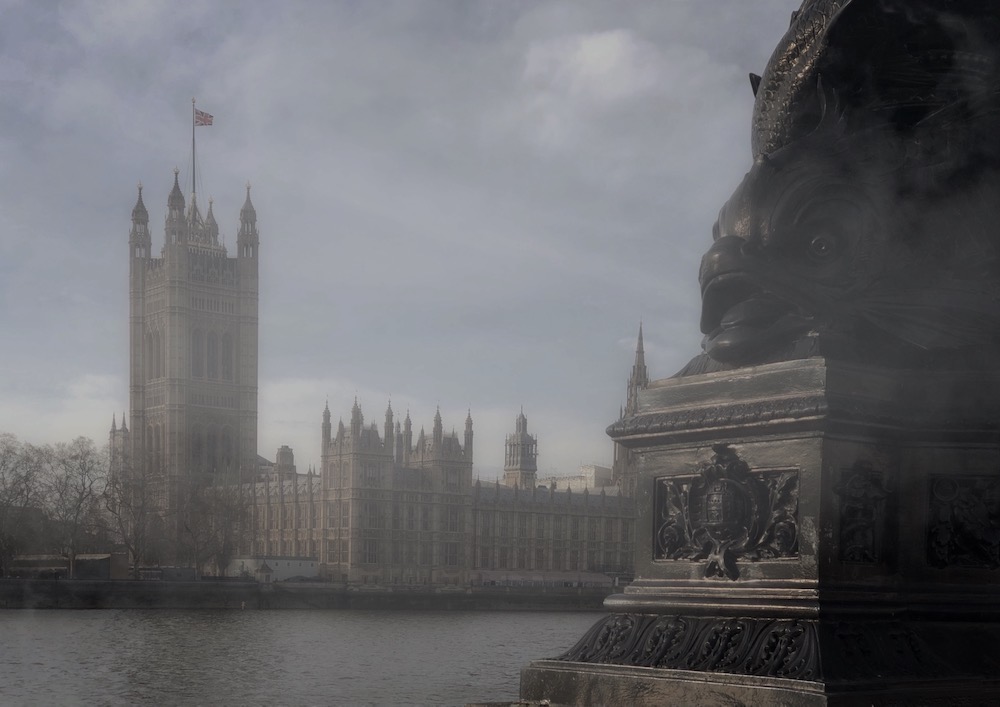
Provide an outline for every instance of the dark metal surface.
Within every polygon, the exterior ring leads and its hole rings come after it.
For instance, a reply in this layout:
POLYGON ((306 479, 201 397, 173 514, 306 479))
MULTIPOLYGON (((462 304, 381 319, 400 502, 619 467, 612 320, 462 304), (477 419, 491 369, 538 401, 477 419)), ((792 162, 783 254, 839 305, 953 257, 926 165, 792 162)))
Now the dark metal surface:
POLYGON ((718 216, 712 245, 700 267, 706 360, 694 360, 684 374, 820 354, 898 367, 989 366, 1000 351, 1000 139, 1000 4, 986 0, 815 0, 804 4, 771 58, 757 86, 752 128, 753 166, 718 216))

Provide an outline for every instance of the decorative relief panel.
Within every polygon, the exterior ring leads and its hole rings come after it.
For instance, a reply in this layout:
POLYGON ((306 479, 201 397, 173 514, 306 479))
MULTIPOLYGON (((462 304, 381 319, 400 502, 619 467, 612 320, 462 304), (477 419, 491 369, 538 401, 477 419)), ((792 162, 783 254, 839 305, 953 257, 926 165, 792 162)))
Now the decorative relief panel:
POLYGON ((712 461, 702 466, 696 475, 657 478, 654 497, 655 515, 654 560, 674 560, 705 561, 705 576, 727 577, 735 581, 740 575, 738 562, 798 556, 798 471, 752 472, 747 464, 727 445, 715 445, 712 461))
POLYGON ((1000 568, 1000 479, 994 476, 932 476, 929 480, 929 519, 927 541, 928 564, 940 568, 954 566, 993 569, 1000 568))
POLYGON ((840 562, 867 564, 876 563, 882 561, 883 539, 885 528, 886 500, 890 494, 884 485, 882 472, 873 468, 869 462, 860 460, 851 467, 842 471, 840 484, 835 489, 840 499, 840 562))
POLYGON ((957 662, 937 651, 915 626, 899 621, 828 621, 784 619, 706 617, 628 613, 610 615, 599 620, 575 646, 555 659, 561 661, 737 674, 815 681, 881 681, 918 676, 928 678, 976 673, 962 668, 966 656, 960 656, 957 662))

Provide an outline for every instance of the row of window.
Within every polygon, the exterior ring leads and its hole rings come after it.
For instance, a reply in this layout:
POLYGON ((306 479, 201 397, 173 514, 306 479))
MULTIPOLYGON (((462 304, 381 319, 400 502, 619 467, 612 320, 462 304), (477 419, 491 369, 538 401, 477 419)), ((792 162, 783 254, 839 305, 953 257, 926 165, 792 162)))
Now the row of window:
POLYGON ((191 297, 191 308, 199 310, 212 312, 231 313, 235 313, 235 303, 200 297, 191 297))
POLYGON ((593 542, 602 539, 606 542, 614 542, 616 534, 622 543, 631 542, 631 520, 612 518, 585 518, 578 516, 548 516, 540 514, 518 513, 503 511, 477 511, 477 524, 481 535, 485 537, 498 536, 502 538, 511 537, 516 530, 516 537, 529 538, 534 530, 534 537, 541 539, 546 538, 546 529, 551 523, 551 538, 560 541, 566 533, 571 540, 581 540, 586 528, 586 539, 593 542))
MULTIPOLYGON (((384 555, 383 543, 373 539, 363 540, 362 549, 362 564, 378 564, 390 561, 394 564, 417 564, 427 566, 434 564, 433 547, 427 543, 417 544, 411 543, 407 544, 395 543, 390 545, 389 558, 384 555)), ((458 567, 460 560, 460 553, 459 542, 446 542, 439 545, 439 555, 437 564, 449 567, 458 567)), ((341 555, 346 551, 346 543, 341 555)))
MULTIPOLYGON (((234 338, 229 332, 221 335, 213 331, 207 332, 197 329, 192 332, 190 359, 190 373, 192 377, 214 380, 233 381, 235 372, 234 338)), ((143 354, 143 365, 146 381, 166 377, 165 362, 166 358, 164 333, 159 330, 146 331, 144 339, 143 354)))
POLYGON ((586 551, 554 549, 536 548, 532 554, 525 548, 492 548, 483 546, 476 548, 474 566, 478 569, 514 569, 544 571, 571 571, 616 572, 626 571, 631 565, 631 554, 628 550, 621 553, 606 549, 603 553, 595 550, 586 551))

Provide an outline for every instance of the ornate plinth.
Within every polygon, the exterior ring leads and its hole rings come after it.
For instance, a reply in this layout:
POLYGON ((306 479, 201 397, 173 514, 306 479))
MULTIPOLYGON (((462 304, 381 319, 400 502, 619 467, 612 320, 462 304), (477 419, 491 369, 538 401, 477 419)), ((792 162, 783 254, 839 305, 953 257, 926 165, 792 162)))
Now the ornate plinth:
POLYGON ((800 705, 985 704, 1000 697, 1000 376, 969 372, 917 372, 882 369, 813 358, 655 382, 639 394, 639 413, 613 425, 609 434, 638 455, 639 481, 635 583, 605 603, 611 613, 561 657, 533 663, 522 672, 521 698, 568 704, 800 705))

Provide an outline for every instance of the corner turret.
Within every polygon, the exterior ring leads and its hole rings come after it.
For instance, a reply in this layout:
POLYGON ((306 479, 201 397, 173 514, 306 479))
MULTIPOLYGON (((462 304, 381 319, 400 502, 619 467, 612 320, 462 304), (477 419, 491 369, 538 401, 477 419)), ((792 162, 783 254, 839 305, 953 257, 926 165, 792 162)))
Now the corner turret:
POLYGON ((138 197, 132 212, 132 225, 129 238, 130 249, 132 258, 144 259, 150 257, 151 243, 151 238, 148 226, 149 220, 149 215, 142 198, 142 186, 141 181, 138 185, 138 197))
POLYGON ((259 245, 259 234, 257 228, 257 215, 250 198, 250 185, 249 182, 246 186, 246 198, 240 212, 240 227, 237 239, 238 257, 243 258, 256 258, 259 245))
POLYGON ((165 226, 166 238, 166 245, 182 242, 186 240, 186 229, 185 200, 179 185, 179 170, 175 167, 173 187, 168 197, 167 203, 168 207, 165 226))

